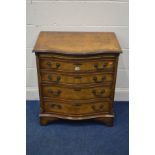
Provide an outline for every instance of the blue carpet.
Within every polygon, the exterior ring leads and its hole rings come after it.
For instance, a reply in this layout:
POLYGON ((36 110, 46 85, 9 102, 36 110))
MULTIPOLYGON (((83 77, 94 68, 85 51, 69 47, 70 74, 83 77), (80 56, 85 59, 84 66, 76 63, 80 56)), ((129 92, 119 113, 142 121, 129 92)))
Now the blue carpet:
POLYGON ((116 102, 114 109, 116 114, 115 122, 113 127, 108 127, 96 122, 90 121, 79 122, 71 121, 59 121, 49 125, 45 126, 40 126, 38 117, 39 113, 39 101, 27 101, 27 135, 26 133, 27 141, 27 155, 129 155, 129 118, 128 120, 129 113, 129 106, 128 102, 116 102))

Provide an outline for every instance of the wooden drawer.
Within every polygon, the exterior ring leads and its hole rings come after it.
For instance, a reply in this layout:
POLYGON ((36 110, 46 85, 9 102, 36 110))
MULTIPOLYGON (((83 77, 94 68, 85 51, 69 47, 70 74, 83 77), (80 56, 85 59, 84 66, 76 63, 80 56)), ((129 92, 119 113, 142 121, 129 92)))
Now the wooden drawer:
POLYGON ((108 82, 112 82, 113 80, 113 73, 105 73, 99 74, 101 73, 97 74, 97 73, 92 75, 92 74, 63 74, 52 72, 54 73, 48 72, 41 72, 41 82, 46 82, 65 84, 100 84, 108 82))
POLYGON ((85 114, 100 113, 106 112, 106 113, 110 112, 112 105, 112 103, 107 101, 98 102, 92 103, 75 103, 73 102, 69 104, 61 103, 57 101, 45 101, 44 100, 43 105, 44 112, 50 113, 54 112, 55 113, 65 114, 69 116, 70 115, 79 115, 77 114, 81 115, 85 114))
POLYGON ((75 61, 70 60, 56 59, 44 58, 40 58, 39 61, 40 69, 47 69, 53 71, 70 72, 89 72, 96 71, 94 72, 107 71, 112 72, 114 71, 115 61, 112 59, 102 59, 90 60, 88 61, 87 59, 82 61, 77 60, 79 61, 73 60, 75 61))
POLYGON ((102 98, 111 97, 112 89, 111 90, 110 86, 104 86, 88 87, 82 87, 84 88, 78 87, 63 87, 59 85, 59 86, 42 85, 41 87, 42 91, 42 95, 45 99, 45 97, 51 98, 71 100, 84 100, 98 98, 102 98))

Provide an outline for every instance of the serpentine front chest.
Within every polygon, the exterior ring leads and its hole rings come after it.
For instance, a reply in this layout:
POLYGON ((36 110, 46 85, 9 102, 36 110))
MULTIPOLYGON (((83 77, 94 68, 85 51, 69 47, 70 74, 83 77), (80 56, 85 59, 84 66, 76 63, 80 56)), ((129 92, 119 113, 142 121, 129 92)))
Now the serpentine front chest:
POLYGON ((109 126, 112 126, 114 117, 113 107, 115 87, 117 68, 119 54, 121 53, 121 49, 114 33, 110 32, 40 32, 40 33, 33 51, 36 55, 37 68, 38 76, 38 81, 40 101, 40 124, 44 125, 55 120, 60 119, 80 120, 87 119, 94 119, 103 123, 109 126))

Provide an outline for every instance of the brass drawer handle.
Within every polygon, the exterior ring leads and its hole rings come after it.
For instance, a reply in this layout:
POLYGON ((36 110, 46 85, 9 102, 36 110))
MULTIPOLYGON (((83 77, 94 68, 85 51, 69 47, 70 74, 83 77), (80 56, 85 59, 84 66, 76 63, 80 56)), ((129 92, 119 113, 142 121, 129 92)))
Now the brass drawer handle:
POLYGON ((52 90, 48 90, 48 94, 49 93, 55 97, 56 97, 60 96, 61 92, 61 90, 54 91, 52 90))
POLYGON ((105 69, 104 68, 108 65, 108 63, 104 63, 102 66, 102 68, 99 67, 98 64, 94 64, 94 68, 95 67, 97 71, 101 71, 105 69))
POLYGON ((74 91, 81 91, 81 88, 80 87, 76 87, 72 89, 74 89, 74 91))
POLYGON ((103 97, 103 95, 105 92, 105 90, 103 90, 97 93, 96 90, 92 90, 92 94, 93 92, 94 96, 99 97, 103 97))
POLYGON ((83 77, 79 76, 76 76, 73 78, 77 79, 81 79, 83 77))
POLYGON ((106 76, 103 76, 100 81, 96 79, 98 78, 97 77, 93 77, 94 82, 98 83, 102 83, 104 80, 105 82, 106 76))
POLYGON ((79 103, 72 103, 74 104, 72 105, 77 107, 82 105, 79 103))
POLYGON ((56 80, 52 80, 52 76, 50 75, 48 75, 48 80, 56 83, 60 82, 61 78, 62 77, 58 76, 57 75, 56 80))
POLYGON ((52 69, 58 69, 61 65, 58 63, 57 62, 55 68, 54 66, 53 68, 51 62, 47 62, 48 67, 52 69))
POLYGON ((92 105, 91 107, 93 111, 97 112, 101 112, 104 111, 104 105, 102 103, 98 108, 96 105, 92 105))
POLYGON ((51 104, 50 106, 51 108, 62 109, 62 106, 58 104, 51 104))

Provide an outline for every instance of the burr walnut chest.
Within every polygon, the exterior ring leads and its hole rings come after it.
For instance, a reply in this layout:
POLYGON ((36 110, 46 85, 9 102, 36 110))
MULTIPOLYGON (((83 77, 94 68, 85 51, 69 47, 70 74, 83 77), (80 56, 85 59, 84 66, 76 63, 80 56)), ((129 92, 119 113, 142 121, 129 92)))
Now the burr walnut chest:
POLYGON ((48 123, 58 119, 65 119, 76 120, 93 119, 101 122, 109 126, 112 126, 114 117, 113 107, 115 87, 118 59, 121 49, 116 37, 113 32, 40 32, 40 33, 34 48, 33 51, 36 55, 38 78, 39 93, 40 99, 40 124, 45 125, 48 123))

